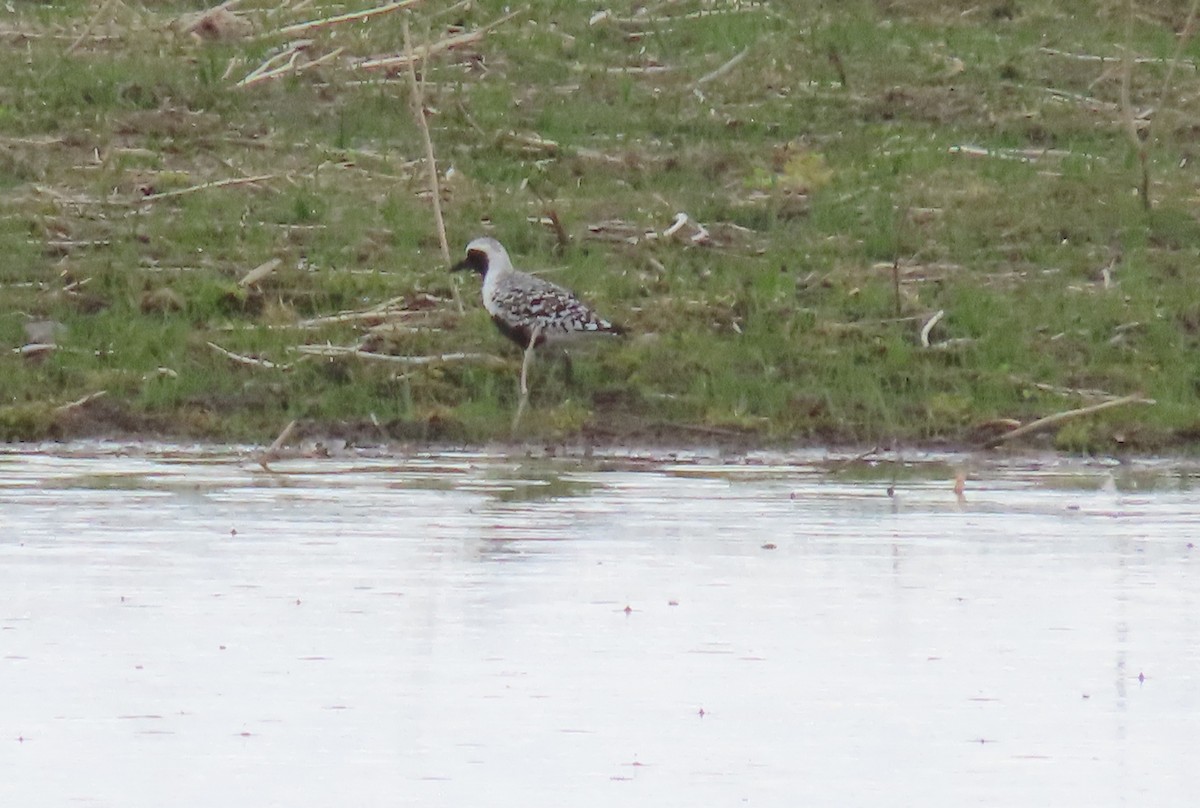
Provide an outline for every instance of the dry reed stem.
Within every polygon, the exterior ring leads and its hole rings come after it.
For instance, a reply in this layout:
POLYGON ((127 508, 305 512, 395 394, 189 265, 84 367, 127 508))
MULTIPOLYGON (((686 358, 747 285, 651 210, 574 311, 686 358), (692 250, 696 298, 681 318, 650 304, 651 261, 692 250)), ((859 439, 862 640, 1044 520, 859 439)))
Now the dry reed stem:
POLYGON ((295 48, 289 51, 291 57, 285 65, 273 69, 263 70, 265 63, 238 82, 235 86, 241 88, 255 85, 262 82, 279 78, 286 75, 304 72, 334 60, 344 52, 345 48, 339 47, 331 52, 302 64, 297 65, 297 57, 306 48, 295 48))
MULTIPOLYGON (((1112 63, 1118 61, 1116 57, 1094 54, 1074 53, 1050 47, 1039 47, 1039 52, 1047 55, 1083 61, 1105 63, 1112 63)), ((1134 57, 1132 60, 1134 64, 1163 64, 1165 60, 1160 57, 1134 57)), ((1196 66, 1189 62, 1180 62, 1182 66, 1195 70, 1196 66)))
POLYGON ((474 362, 497 367, 509 365, 508 361, 498 356, 488 354, 459 352, 430 355, 399 355, 383 354, 363 350, 354 346, 314 345, 300 345, 290 349, 301 354, 329 358, 344 358, 348 357, 385 362, 410 366, 422 366, 460 362, 474 362))
POLYGON ((300 52, 309 47, 313 44, 313 40, 301 40, 289 44, 285 49, 268 57, 239 82, 237 86, 243 86, 258 76, 276 69, 277 64, 285 59, 289 60, 285 68, 294 63, 300 52))
POLYGON ((383 57, 365 60, 357 65, 358 69, 369 70, 382 69, 389 70, 405 67, 415 60, 424 61, 435 55, 445 51, 481 40, 484 34, 482 30, 477 30, 468 33, 452 36, 421 48, 417 51, 398 56, 383 57))
POLYGON ((239 282, 239 286, 245 288, 257 284, 271 275, 278 267, 282 265, 282 260, 277 257, 268 260, 248 272, 239 282))
POLYGON ((55 407, 53 412, 57 416, 65 414, 85 406, 91 402, 107 395, 107 390, 99 390, 71 402, 55 407))
POLYGON ((1034 162, 1042 158, 1065 158, 1075 156, 1083 156, 1092 159, 1103 159, 1089 155, 1077 155, 1069 150, 1048 148, 1026 148, 1020 149, 988 148, 967 144, 960 144, 949 147, 948 153, 974 157, 986 157, 1024 162, 1034 162))
MULTIPOLYGON (((441 207, 440 183, 438 179, 435 153, 425 112, 423 88, 417 79, 408 19, 407 15, 403 20, 403 36, 410 92, 410 102, 413 114, 423 139, 429 187, 431 194, 435 224, 444 262, 448 266, 452 263, 441 207)), ((457 289, 455 285, 455 294, 457 299, 457 289)))
POLYGON ((421 0, 401 0, 376 7, 325 18, 316 19, 286 26, 273 33, 287 37, 303 34, 313 30, 331 26, 346 22, 361 22, 373 17, 407 8, 423 1, 421 0))
MULTIPOLYGON (((408 295, 402 295, 390 299, 364 310, 343 311, 336 314, 306 319, 296 325, 300 328, 313 328, 325 325, 366 320, 383 320, 389 317, 414 314, 423 314, 426 310, 405 308, 403 304, 407 304, 409 300, 408 295)), ((448 301, 443 298, 439 298, 432 295, 424 294, 417 297, 418 301, 437 305, 448 301)))
POLYGON ((157 201, 169 198, 181 196, 204 190, 250 184, 278 178, 282 175, 275 174, 267 174, 248 177, 241 177, 209 182, 167 192, 153 194, 135 199, 134 204, 157 201))
MULTIPOLYGON (((403 20, 403 35, 412 110, 425 147, 425 159, 434 217, 434 221, 445 266, 449 267, 452 263, 441 205, 441 194, 437 170, 436 157, 426 117, 423 85, 424 75, 419 83, 417 79, 408 19, 406 15, 403 20)), ((464 314, 465 310, 456 280, 450 283, 453 300, 460 314, 464 314)))
POLYGON ((315 329, 329 325, 349 322, 370 321, 380 321, 397 314, 402 314, 406 310, 390 310, 386 307, 382 308, 377 307, 368 310, 345 312, 303 320, 296 324, 297 329, 315 329))
MULTIPOLYGON (((1010 376, 1010 380, 1015 384, 1022 386, 1029 386, 1041 391, 1063 396, 1074 396, 1105 400, 1113 400, 1120 397, 1108 391, 1089 388, 1073 388, 1026 380, 1015 376, 1010 376)), ((1019 426, 1019 423, 1014 425, 1019 426)))
POLYGON ((1065 421, 1127 404, 1152 404, 1157 403, 1152 399, 1145 399, 1141 393, 1135 393, 1124 397, 1113 399, 1084 407, 1060 412, 1038 419, 1018 428, 988 440, 983 444, 983 448, 990 449, 1019 437, 1048 429, 1065 421))
POLYGON ((699 87, 727 74, 750 54, 752 48, 748 46, 726 62, 714 70, 698 79, 695 83, 695 87, 699 87))
POLYGON ((945 310, 939 310, 925 322, 920 331, 920 340, 922 347, 930 348, 930 333, 935 325, 945 316, 945 310))
POLYGON ((764 12, 769 12, 769 4, 764 2, 732 5, 723 8, 703 9, 676 15, 644 16, 616 17, 611 10, 603 10, 592 15, 589 20, 589 27, 606 21, 618 27, 640 29, 650 26, 660 29, 664 25, 672 23, 734 14, 764 12))
POLYGON ((291 369, 292 364, 278 364, 265 359, 238 354, 230 351, 210 341, 205 342, 211 349, 235 362, 244 366, 286 371, 291 369))
POLYGON ((1043 88, 1043 92, 1050 96, 1054 100, 1076 103, 1093 112, 1111 112, 1119 110, 1120 105, 1092 97, 1055 88, 1043 88))
POLYGON ((556 252, 560 255, 565 253, 570 244, 570 236, 562 223, 556 210, 552 209, 546 209, 546 219, 549 225, 555 234, 556 240, 556 252))
POLYGON ((1163 107, 1176 68, 1180 63, 1180 57, 1184 48, 1191 38, 1194 31, 1194 25, 1198 10, 1200 10, 1200 0, 1193 0, 1173 54, 1169 61, 1160 94, 1159 108, 1163 107))
POLYGON ((1132 46, 1134 10, 1134 0, 1126 0, 1125 43, 1122 53, 1120 83, 1120 103, 1122 120, 1126 134, 1138 159, 1141 174, 1138 191, 1143 207, 1147 211, 1151 210, 1149 167, 1147 145, 1139 133, 1132 106, 1131 95, 1132 71, 1133 67, 1132 46))
POLYGON ((66 55, 73 53, 91 33, 92 29, 97 25, 101 17, 107 14, 111 6, 114 5, 115 0, 107 0, 90 19, 84 29, 79 35, 67 48, 64 53, 66 55))
POLYGON ((383 57, 360 62, 357 67, 365 70, 402 68, 414 60, 424 61, 439 53, 479 41, 489 31, 529 10, 527 5, 502 16, 492 22, 473 31, 452 36, 423 47, 418 50, 401 56, 383 57))

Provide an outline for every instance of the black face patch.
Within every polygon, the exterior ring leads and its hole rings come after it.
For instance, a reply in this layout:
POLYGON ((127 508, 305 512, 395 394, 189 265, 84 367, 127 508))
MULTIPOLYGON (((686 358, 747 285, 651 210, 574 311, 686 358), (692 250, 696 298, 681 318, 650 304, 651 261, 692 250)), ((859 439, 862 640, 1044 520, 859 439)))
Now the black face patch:
POLYGON ((488 268, 488 258, 486 253, 482 250, 472 249, 467 252, 466 258, 451 267, 451 271, 458 271, 469 269, 480 274, 481 277, 486 275, 488 268))

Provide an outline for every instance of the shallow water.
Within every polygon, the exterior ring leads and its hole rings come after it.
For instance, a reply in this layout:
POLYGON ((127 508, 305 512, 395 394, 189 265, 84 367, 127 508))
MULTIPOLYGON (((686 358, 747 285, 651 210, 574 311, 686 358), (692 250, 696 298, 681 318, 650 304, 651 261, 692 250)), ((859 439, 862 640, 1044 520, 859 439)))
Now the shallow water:
POLYGON ((904 463, 841 462, 819 455, 622 455, 555 459, 452 453, 284 461, 268 474, 236 450, 110 446, 100 444, 0 453, 0 805, 692 806, 751 805, 1190 805, 1200 784, 1192 748, 1200 733, 1200 586, 1196 471, 1168 463, 1080 464, 1046 458, 995 463, 956 457, 920 457, 904 463), (955 470, 971 470, 962 499, 951 490, 955 470))

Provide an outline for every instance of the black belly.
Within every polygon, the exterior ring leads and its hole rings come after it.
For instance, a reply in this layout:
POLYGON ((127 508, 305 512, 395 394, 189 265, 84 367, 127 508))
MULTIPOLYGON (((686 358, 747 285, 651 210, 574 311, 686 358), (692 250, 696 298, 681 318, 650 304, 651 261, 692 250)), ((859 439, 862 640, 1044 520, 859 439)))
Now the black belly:
MULTIPOLYGON (((515 343, 523 349, 528 349, 533 329, 526 325, 515 325, 498 316, 493 316, 493 321, 502 334, 515 343)), ((543 344, 546 340, 545 333, 540 333, 534 347, 543 344)))

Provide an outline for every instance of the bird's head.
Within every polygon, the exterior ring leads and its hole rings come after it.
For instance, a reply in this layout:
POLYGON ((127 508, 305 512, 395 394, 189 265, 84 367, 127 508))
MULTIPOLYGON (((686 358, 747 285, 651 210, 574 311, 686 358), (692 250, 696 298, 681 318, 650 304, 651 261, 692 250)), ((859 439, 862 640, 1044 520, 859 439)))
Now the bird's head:
POLYGON ((496 239, 489 237, 481 237, 473 240, 467 245, 465 258, 452 266, 451 271, 473 270, 484 278, 490 270, 506 270, 511 268, 511 261, 504 247, 496 239))

